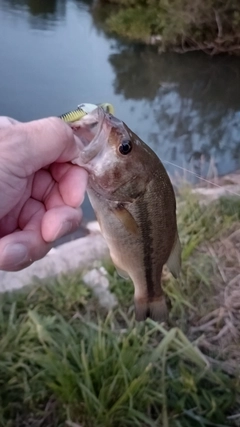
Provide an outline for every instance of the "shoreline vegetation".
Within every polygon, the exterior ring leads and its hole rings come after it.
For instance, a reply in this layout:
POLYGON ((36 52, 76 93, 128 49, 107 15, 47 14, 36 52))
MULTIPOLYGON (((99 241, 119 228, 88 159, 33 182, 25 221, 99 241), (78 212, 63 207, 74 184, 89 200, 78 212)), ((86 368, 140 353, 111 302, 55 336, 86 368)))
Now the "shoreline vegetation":
POLYGON ((55 279, 46 279, 42 282, 15 292, 0 294, 0 427, 125 427, 129 426, 148 427, 221 427, 240 426, 240 314, 240 276, 239 272, 240 234, 240 198, 236 196, 222 197, 204 205, 200 196, 186 188, 178 193, 178 221, 180 238, 183 248, 182 274, 180 280, 174 280, 166 269, 163 274, 163 285, 167 296, 171 302, 171 310, 168 324, 160 324, 150 321, 136 323, 134 318, 133 295, 133 286, 126 280, 119 278, 112 264, 107 261, 94 266, 95 270, 105 268, 110 290, 117 302, 112 309, 102 307, 93 291, 85 284, 81 271, 60 276, 55 279))
POLYGON ((238 0, 170 0, 97 0, 94 6, 95 12, 99 10, 105 31, 110 34, 114 34, 124 39, 151 45, 157 45, 159 52, 171 51, 182 53, 193 51, 202 51, 210 55, 225 53, 236 55, 240 55, 240 4, 238 0))

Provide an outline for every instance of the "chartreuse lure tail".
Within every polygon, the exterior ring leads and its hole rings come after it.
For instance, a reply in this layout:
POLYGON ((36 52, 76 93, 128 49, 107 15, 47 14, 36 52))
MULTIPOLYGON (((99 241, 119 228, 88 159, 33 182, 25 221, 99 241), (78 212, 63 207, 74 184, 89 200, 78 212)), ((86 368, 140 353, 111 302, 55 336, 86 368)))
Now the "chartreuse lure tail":
POLYGON ((83 103, 79 105, 78 105, 77 109, 74 110, 66 113, 59 116, 64 122, 69 123, 73 123, 81 119, 87 114, 91 112, 98 107, 102 107, 106 112, 112 114, 114 113, 114 109, 112 105, 108 103, 96 104, 83 103))

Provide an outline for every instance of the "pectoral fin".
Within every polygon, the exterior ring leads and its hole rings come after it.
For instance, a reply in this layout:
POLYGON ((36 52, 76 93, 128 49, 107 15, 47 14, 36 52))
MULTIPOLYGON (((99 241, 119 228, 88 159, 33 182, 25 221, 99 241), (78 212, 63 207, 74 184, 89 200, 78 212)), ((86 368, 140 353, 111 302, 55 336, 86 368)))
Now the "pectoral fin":
POLYGON ((176 236, 175 242, 168 260, 167 263, 167 265, 170 271, 175 278, 176 278, 180 275, 181 265, 181 246, 178 234, 176 236))
POLYGON ((114 213, 115 215, 123 225, 128 232, 135 234, 137 234, 139 230, 138 226, 134 218, 130 212, 124 207, 124 205, 119 203, 117 207, 114 209, 114 213))

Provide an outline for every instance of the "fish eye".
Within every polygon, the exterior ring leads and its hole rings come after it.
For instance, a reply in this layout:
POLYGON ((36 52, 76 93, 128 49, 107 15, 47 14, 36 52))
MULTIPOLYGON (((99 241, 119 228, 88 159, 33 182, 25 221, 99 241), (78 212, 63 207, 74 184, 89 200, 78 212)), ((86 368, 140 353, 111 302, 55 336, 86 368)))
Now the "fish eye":
POLYGON ((131 152, 132 148, 132 144, 130 140, 123 140, 120 146, 119 147, 119 152, 124 155, 129 154, 131 152))

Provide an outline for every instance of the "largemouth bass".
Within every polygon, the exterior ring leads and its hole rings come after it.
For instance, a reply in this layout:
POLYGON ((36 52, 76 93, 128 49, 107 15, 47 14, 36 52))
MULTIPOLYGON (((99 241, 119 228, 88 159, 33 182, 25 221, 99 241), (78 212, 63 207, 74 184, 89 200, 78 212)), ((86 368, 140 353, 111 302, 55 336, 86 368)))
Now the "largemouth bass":
POLYGON ((141 321, 148 317, 160 321, 167 319, 167 307, 161 284, 162 268, 166 263, 175 278, 179 275, 181 264, 181 248, 178 234, 176 218, 176 203, 174 191, 171 182, 163 165, 155 153, 124 123, 99 107, 71 125, 81 142, 80 157, 74 162, 87 170, 89 174, 88 195, 103 234, 109 248, 111 257, 120 275, 133 281, 135 291, 134 298, 136 320, 141 321))

